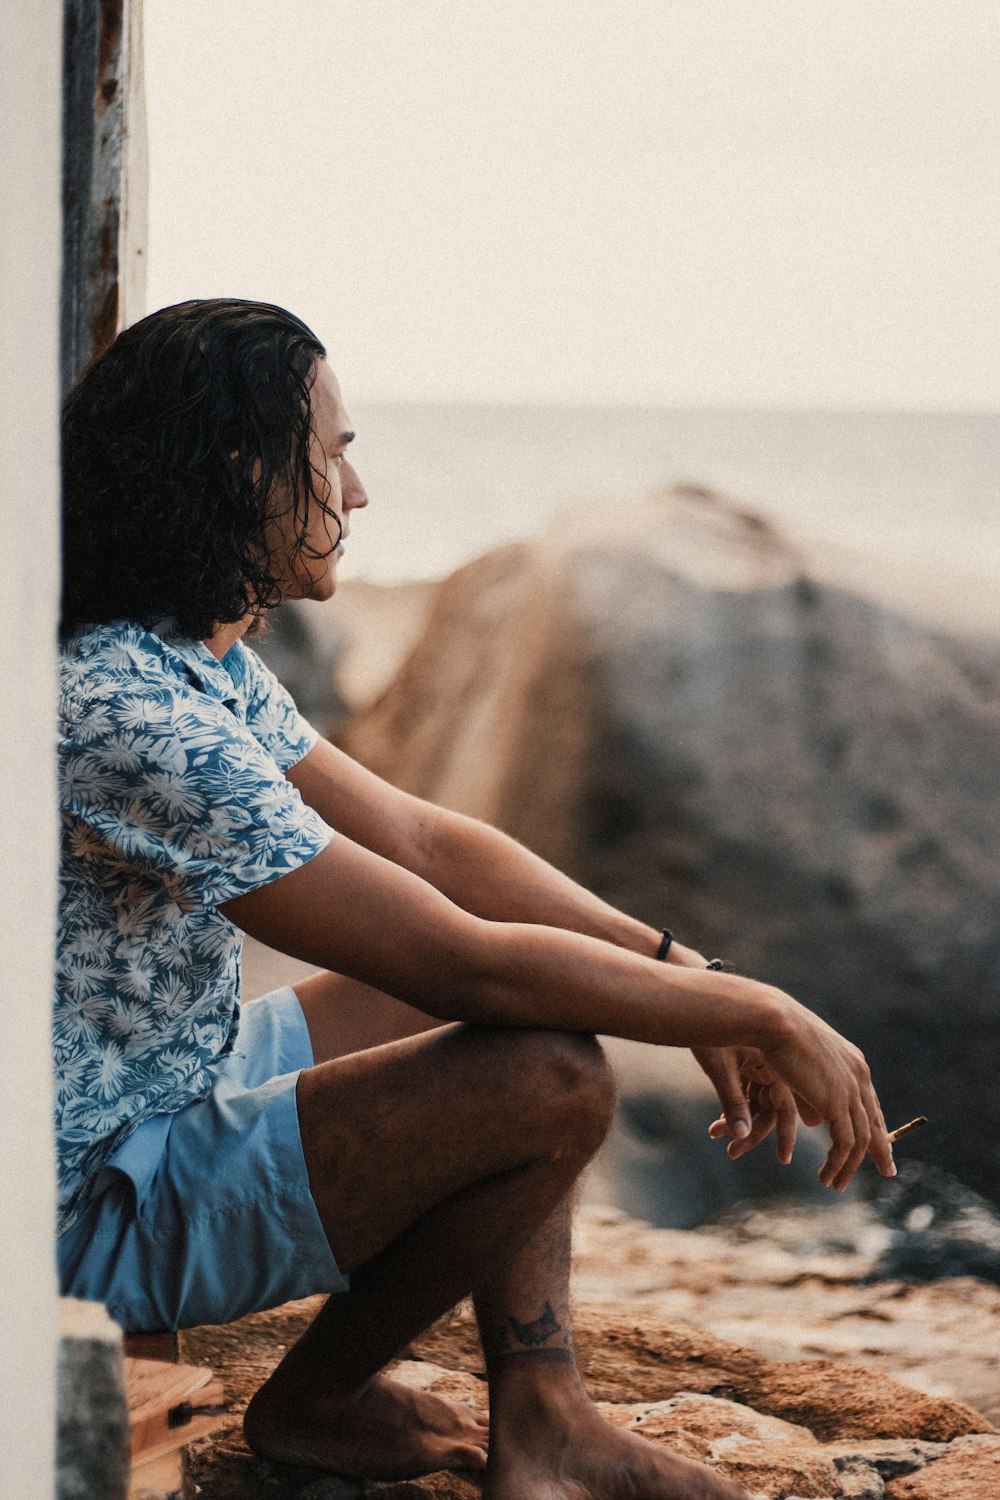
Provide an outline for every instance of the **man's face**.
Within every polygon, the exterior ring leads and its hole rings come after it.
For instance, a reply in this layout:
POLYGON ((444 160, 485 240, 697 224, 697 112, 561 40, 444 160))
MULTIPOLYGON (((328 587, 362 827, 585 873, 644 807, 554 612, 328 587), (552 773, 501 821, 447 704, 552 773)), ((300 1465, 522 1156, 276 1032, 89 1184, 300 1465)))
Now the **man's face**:
POLYGON ((358 476, 346 457, 346 450, 354 435, 336 377, 324 359, 319 359, 310 391, 312 422, 309 457, 313 473, 313 487, 340 521, 341 533, 338 543, 337 521, 312 502, 309 507, 305 548, 288 559, 285 573, 276 565, 283 546, 288 549, 294 541, 294 516, 290 510, 274 521, 275 539, 271 546, 275 572, 281 579, 285 598, 329 599, 336 590, 336 568, 344 550, 343 543, 350 531, 350 512, 368 505, 368 497, 358 476))

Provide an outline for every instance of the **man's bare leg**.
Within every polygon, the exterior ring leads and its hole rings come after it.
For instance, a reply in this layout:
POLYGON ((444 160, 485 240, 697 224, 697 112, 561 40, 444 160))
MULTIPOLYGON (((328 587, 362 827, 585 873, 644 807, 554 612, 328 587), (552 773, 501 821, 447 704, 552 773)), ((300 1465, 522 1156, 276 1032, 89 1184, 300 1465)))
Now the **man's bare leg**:
POLYGON ((306 1071, 299 1081, 299 1114, 314 1199, 340 1265, 351 1272, 351 1292, 334 1298, 250 1404, 244 1428, 253 1448, 272 1457, 314 1464, 356 1476, 394 1477, 449 1466, 481 1466, 485 1461, 485 1423, 478 1414, 395 1384, 378 1373, 417 1334, 515 1255, 565 1195, 607 1130, 614 1093, 609 1073, 594 1040, 540 1033, 449 1027, 346 1056, 306 1071))
MULTIPOLYGON (((606 1427, 583 1392, 571 1352, 568 1307, 570 1217, 568 1188, 605 1130, 613 1089, 595 1050, 586 1039, 565 1039, 579 1076, 568 1080, 560 1042, 538 1069, 548 1043, 512 1034, 499 1047, 515 1058, 511 1079, 498 1077, 497 1062, 464 1093, 451 1123, 469 1140, 468 1103, 494 1082, 509 1106, 507 1139, 524 1113, 519 1094, 570 1096, 575 1134, 590 1114, 592 1145, 557 1123, 554 1162, 538 1159, 461 1189, 359 1267, 348 1296, 334 1299, 251 1406, 247 1435, 257 1450, 358 1475, 413 1473, 437 1467, 480 1466, 484 1457, 485 1430, 475 1414, 397 1386, 377 1373, 409 1340, 475 1286, 490 1372, 495 1434, 487 1483, 493 1497, 642 1496, 734 1500, 743 1492, 639 1439, 606 1427), (578 1448, 586 1431, 587 1472, 564 1473, 567 1448, 578 1448), (485 1263, 493 1279, 478 1274, 485 1263)), ((432 1018, 334 976, 321 976, 298 987, 317 1056, 342 1057, 388 1036, 399 1038, 434 1028, 432 1018)), ((546 1131, 526 1121, 544 1152, 546 1131)), ((476 1150, 483 1168, 490 1154, 486 1143, 476 1150)), ((375 1236, 392 1232, 382 1221, 375 1236)))
POLYGON ((478 1291, 475 1301, 489 1377, 491 1424, 489 1458, 483 1500, 610 1500, 747 1500, 745 1492, 705 1467, 604 1422, 585 1391, 576 1366, 569 1305, 571 1199, 567 1197, 506 1271, 478 1291))

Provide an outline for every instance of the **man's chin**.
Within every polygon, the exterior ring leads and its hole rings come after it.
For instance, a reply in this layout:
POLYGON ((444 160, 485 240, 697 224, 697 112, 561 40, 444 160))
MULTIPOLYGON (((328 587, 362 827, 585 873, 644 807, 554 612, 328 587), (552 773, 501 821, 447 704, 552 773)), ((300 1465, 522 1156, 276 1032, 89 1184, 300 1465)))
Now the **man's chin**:
POLYGON ((321 578, 307 581, 300 580, 297 592, 286 596, 292 598, 308 601, 322 602, 331 598, 337 589, 337 580, 335 574, 331 570, 321 578))
POLYGON ((322 602, 333 597, 337 590, 337 578, 331 573, 313 587, 306 597, 317 602, 322 602))

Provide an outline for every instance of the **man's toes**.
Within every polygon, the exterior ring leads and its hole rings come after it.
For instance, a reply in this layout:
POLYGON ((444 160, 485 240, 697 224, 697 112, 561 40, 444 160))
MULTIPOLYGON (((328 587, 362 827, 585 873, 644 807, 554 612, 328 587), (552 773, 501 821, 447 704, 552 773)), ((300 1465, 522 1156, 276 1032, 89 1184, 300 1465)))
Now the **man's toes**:
POLYGON ((485 1448, 477 1446, 465 1446, 450 1460, 450 1466, 459 1469, 481 1470, 486 1467, 487 1459, 487 1452, 485 1448))

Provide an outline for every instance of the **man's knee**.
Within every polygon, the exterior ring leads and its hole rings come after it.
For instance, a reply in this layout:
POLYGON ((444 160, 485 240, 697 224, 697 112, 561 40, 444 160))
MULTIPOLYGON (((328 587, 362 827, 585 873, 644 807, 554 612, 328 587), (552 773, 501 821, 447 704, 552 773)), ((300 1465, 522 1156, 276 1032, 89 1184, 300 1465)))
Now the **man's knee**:
POLYGON ((587 1034, 534 1029, 496 1030, 486 1032, 485 1039, 495 1065, 494 1080, 504 1078, 519 1102, 511 1124, 517 1119, 530 1129, 547 1128, 558 1148, 573 1142, 591 1154, 603 1140, 610 1125, 616 1100, 616 1084, 613 1070, 596 1038, 587 1034))

